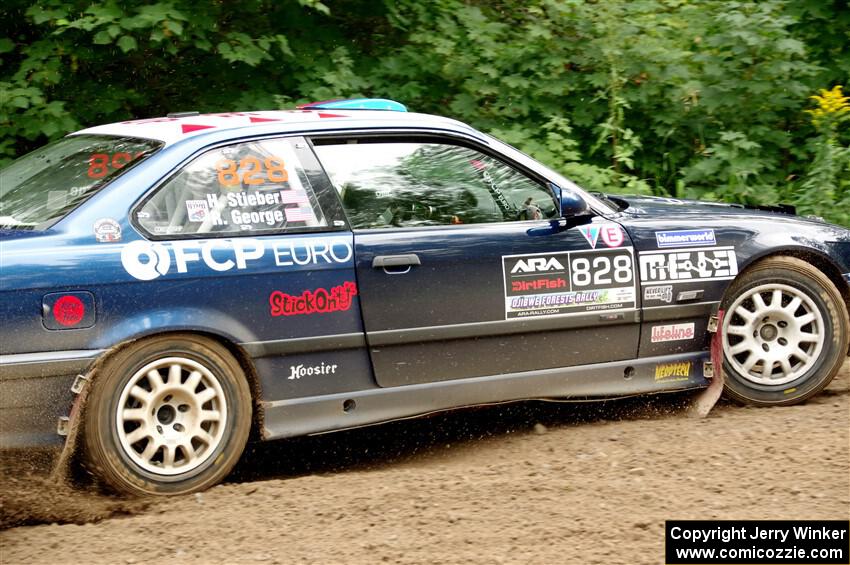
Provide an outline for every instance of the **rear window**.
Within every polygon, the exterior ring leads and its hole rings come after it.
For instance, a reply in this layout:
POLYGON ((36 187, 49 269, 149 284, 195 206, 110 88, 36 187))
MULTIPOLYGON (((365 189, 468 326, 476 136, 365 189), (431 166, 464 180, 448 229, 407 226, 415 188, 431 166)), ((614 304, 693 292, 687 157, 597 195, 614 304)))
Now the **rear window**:
POLYGON ((16 229, 41 229, 62 218, 81 203, 124 172, 132 165, 150 156, 162 146, 161 142, 136 138, 93 135, 79 135, 66 137, 17 159, 0 172, 0 227, 16 229))

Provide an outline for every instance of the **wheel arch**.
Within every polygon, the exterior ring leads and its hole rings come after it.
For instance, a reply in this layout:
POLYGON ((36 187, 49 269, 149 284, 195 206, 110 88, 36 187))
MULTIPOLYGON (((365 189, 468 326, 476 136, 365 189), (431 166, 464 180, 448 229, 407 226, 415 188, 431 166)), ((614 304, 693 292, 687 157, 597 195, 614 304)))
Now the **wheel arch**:
MULTIPOLYGON (((835 286, 844 301, 846 310, 850 314, 850 289, 844 280, 838 266, 824 253, 816 249, 804 247, 789 247, 781 249, 774 249, 767 253, 751 257, 738 274, 737 279, 763 261, 775 257, 794 257, 807 262, 823 273, 835 286)), ((725 290, 722 302, 726 300, 727 294, 732 286, 731 281, 725 290)), ((850 356, 850 347, 846 355, 850 356)))
POLYGON ((98 371, 110 358, 115 356, 118 352, 151 338, 159 337, 189 335, 201 337, 218 344, 226 349, 238 362, 242 370, 251 392, 252 402, 252 414, 251 439, 259 438, 263 423, 260 379, 251 357, 240 345, 225 335, 206 329, 171 329, 162 331, 150 331, 124 340, 109 348, 104 354, 100 356, 88 373, 95 379, 98 371))

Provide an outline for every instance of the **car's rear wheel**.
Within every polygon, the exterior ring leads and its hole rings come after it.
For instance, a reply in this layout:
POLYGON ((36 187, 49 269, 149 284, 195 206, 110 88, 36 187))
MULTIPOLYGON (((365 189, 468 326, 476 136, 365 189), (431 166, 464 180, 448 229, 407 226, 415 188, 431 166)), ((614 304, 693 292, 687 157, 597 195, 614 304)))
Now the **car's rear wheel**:
POLYGON ((843 364, 850 337, 850 323, 846 306, 834 284, 820 271, 805 261, 789 257, 773 257, 760 262, 740 276, 730 288, 724 300, 723 344, 726 394, 735 400, 756 405, 786 405, 803 401, 825 388, 843 364))
POLYGON ((131 494, 181 494, 208 488, 226 476, 240 457, 249 435, 252 416, 250 390, 239 364, 225 348, 215 342, 193 335, 171 335, 152 338, 127 347, 106 361, 95 377, 85 408, 83 439, 85 465, 109 486, 120 492, 131 494))

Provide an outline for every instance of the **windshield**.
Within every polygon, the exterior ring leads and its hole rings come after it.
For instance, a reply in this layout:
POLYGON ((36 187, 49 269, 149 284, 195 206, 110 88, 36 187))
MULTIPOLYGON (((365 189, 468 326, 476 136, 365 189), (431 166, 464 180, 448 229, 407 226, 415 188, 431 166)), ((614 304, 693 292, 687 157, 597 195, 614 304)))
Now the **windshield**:
POLYGON ((130 166, 148 157, 162 146, 161 142, 135 138, 92 135, 66 137, 30 153, 14 161, 0 172, 0 228, 23 229, 39 229, 63 217, 110 181, 116 178, 130 166))

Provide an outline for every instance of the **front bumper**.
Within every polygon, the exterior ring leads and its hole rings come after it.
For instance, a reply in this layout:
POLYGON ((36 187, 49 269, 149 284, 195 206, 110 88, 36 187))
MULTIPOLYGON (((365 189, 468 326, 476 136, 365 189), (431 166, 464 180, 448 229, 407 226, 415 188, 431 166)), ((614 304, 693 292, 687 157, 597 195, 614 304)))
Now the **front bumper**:
POLYGON ((102 352, 98 350, 80 350, 43 353, 32 353, 8 355, 0 355, 0 449, 34 448, 61 444, 65 439, 57 433, 57 425, 60 417, 69 415, 74 398, 71 388, 76 375, 87 372, 102 352))

